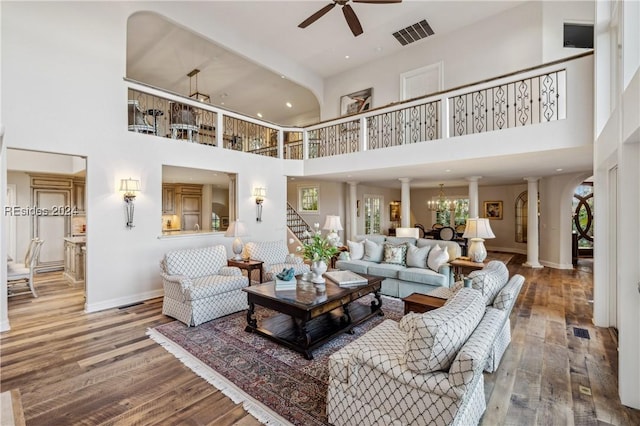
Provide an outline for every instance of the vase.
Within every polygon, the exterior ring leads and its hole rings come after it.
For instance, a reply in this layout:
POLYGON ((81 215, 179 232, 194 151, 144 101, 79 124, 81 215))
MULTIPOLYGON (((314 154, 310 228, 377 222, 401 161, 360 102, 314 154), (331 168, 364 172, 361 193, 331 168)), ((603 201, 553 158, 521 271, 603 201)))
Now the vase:
POLYGON ((312 282, 319 284, 325 283, 325 279, 323 278, 322 274, 326 272, 328 268, 325 260, 313 261, 311 268, 313 275, 312 282))

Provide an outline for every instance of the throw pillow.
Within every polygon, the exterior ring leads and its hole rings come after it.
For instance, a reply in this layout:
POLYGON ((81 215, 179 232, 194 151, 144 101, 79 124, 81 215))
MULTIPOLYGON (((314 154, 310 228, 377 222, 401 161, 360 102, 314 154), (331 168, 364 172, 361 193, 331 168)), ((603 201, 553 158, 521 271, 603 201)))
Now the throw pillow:
POLYGON ((439 267, 447 262, 449 258, 447 251, 442 249, 438 244, 428 254, 427 264, 430 269, 436 272, 438 272, 439 267))
POLYGON ((388 243, 384 243, 384 258, 383 263, 391 264, 395 264, 404 266, 406 265, 407 249, 407 244, 400 244, 396 245, 388 243))
POLYGON ((404 356, 407 367, 411 370, 422 374, 440 370, 445 371, 449 369, 458 352, 473 332, 484 315, 485 309, 484 300, 481 294, 475 289, 463 288, 455 294, 443 307, 421 314, 411 313, 402 318, 399 324, 400 329, 408 335, 404 347, 404 356))
POLYGON ((431 247, 427 246, 420 248, 413 245, 408 245, 406 265, 409 267, 426 268, 427 266, 427 258, 431 247))
POLYGON ((360 242, 356 242, 348 240, 347 241, 348 250, 350 254, 351 260, 358 260, 362 259, 365 253, 364 242, 364 241, 360 242))
POLYGON ((364 255, 363 260, 370 261, 378 263, 382 262, 383 258, 383 254, 384 248, 382 244, 378 244, 368 239, 364 241, 364 255))

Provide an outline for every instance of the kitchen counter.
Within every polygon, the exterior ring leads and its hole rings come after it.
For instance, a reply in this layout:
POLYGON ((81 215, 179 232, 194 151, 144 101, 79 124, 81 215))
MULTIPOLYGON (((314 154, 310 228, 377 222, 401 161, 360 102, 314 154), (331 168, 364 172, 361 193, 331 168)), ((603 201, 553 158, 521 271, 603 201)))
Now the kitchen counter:
POLYGON ((84 282, 85 272, 86 237, 87 236, 73 236, 64 238, 65 254, 63 276, 73 285, 84 282))

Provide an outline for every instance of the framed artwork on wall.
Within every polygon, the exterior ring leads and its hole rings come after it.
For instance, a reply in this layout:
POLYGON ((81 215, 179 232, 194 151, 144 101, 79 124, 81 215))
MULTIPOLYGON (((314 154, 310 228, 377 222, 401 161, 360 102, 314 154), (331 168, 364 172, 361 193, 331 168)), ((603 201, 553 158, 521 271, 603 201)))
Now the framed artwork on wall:
POLYGON ((400 201, 394 201, 390 203, 390 207, 389 220, 393 222, 397 222, 400 221, 400 201))
POLYGON ((484 217, 494 220, 503 220, 503 201, 484 201, 484 217))
POLYGON ((341 116, 359 113, 371 109, 372 105, 372 88, 369 88, 346 95, 340 97, 340 114, 341 116))

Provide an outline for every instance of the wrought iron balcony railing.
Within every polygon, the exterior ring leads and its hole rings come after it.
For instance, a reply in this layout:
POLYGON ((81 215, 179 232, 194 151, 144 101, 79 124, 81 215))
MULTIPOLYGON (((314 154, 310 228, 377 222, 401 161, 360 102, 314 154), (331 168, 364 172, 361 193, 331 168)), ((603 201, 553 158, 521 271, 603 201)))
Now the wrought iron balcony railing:
POLYGON ((566 117, 567 93, 567 68, 569 63, 593 54, 589 52, 574 57, 450 90, 301 128, 284 127, 252 118, 192 99, 128 80, 128 130, 178 140, 284 159, 311 159, 424 142, 561 120, 566 117))

